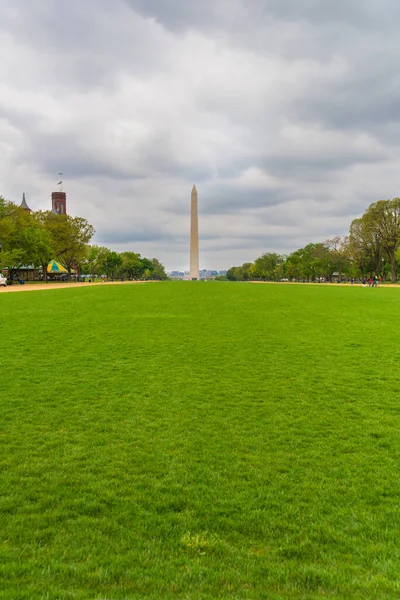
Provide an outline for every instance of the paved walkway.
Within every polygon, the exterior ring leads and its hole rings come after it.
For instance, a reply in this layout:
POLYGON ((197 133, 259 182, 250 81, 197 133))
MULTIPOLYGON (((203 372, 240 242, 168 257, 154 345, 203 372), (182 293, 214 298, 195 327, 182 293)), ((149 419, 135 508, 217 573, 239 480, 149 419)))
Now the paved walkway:
POLYGON ((148 281, 116 281, 114 282, 97 282, 91 283, 87 282, 67 283, 32 284, 26 284, 22 285, 18 284, 14 284, 10 286, 0 288, 0 293, 21 292, 47 290, 70 288, 85 288, 91 286, 122 285, 148 283, 148 281))
MULTIPOLYGON (((250 281, 249 279, 248 283, 259 284, 287 285, 293 285, 324 286, 345 287, 349 288, 353 287, 373 287, 366 284, 365 286, 361 283, 353 283, 355 284, 346 283, 338 284, 340 283, 323 282, 317 283, 319 282, 280 282, 258 281, 250 281)), ((381 288, 379 287, 385 288, 389 287, 400 288, 400 284, 393 284, 387 282, 383 283, 379 283, 376 287, 381 288)))
MULTIPOLYGON (((90 283, 86 282, 72 283, 60 283, 38 284, 23 284, 25 285, 16 284, 9 286, 0 288, 0 293, 34 291, 71 288, 85 288, 89 286, 116 285, 125 285, 149 283, 154 283, 155 281, 117 281, 113 282, 100 282, 90 283)), ((286 285, 317 285, 315 286, 325 285, 339 287, 346 287, 350 288, 355 286, 362 287, 361 283, 351 285, 349 284, 341 284, 325 282, 326 283, 320 283, 282 282, 250 281, 246 283, 261 284, 286 285)), ((384 283, 386 284, 379 284, 378 287, 394 287, 400 289, 400 285, 396 284, 384 283)))

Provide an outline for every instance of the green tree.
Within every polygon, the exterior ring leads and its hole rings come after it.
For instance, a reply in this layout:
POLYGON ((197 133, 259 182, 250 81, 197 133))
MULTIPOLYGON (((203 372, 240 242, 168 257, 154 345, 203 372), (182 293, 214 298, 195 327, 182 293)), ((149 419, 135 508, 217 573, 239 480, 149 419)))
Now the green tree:
POLYGON ((49 260, 48 256, 43 256, 43 260, 47 263, 42 265, 45 274, 47 265, 52 258, 58 260, 67 268, 70 280, 72 270, 75 269, 79 274, 82 264, 84 264, 88 256, 88 245, 95 232, 94 227, 85 219, 81 217, 74 217, 64 214, 55 214, 50 211, 35 213, 35 218, 41 222, 44 228, 51 237, 53 255, 49 260))
POLYGON ((160 261, 156 258, 152 258, 151 261, 152 266, 152 270, 151 275, 152 279, 160 280, 164 280, 168 279, 168 277, 165 271, 165 268, 160 261))
POLYGON ((51 239, 38 221, 32 215, 13 203, 0 198, 0 240, 2 245, 2 249, 0 257, 0 264, 1 268, 7 268, 11 281, 19 269, 24 265, 36 265, 40 264, 42 254, 49 251, 51 244, 51 239))
POLYGON ((153 267, 152 262, 149 258, 142 257, 141 260, 143 272, 142 270, 142 278, 145 279, 151 279, 152 277, 152 269, 153 267))
POLYGON ((365 220, 366 227, 371 233, 376 235, 379 243, 387 256, 390 263, 391 271, 391 280, 393 284, 397 281, 396 266, 396 252, 400 245, 400 198, 395 198, 391 200, 381 200, 370 205, 363 216, 365 220))
POLYGON ((85 219, 81 217, 73 217, 63 214, 61 215, 53 215, 54 219, 52 220, 53 230, 53 237, 56 253, 56 258, 66 266, 70 280, 72 269, 74 269, 79 273, 81 265, 87 257, 87 246, 95 232, 94 227, 85 219))
POLYGON ((350 226, 349 243, 349 251, 350 257, 359 275, 365 276, 371 273, 378 273, 383 255, 383 250, 378 235, 370 226, 368 220, 364 215, 363 217, 353 220, 350 226))
POLYGON ((86 259, 82 266, 82 272, 91 276, 93 280, 98 276, 102 275, 105 271, 104 266, 107 254, 111 251, 109 249, 103 246, 94 245, 90 245, 86 259))
POLYGON ((143 273, 143 279, 148 280, 152 279, 152 271, 148 268, 146 268, 143 273))
POLYGON ((137 253, 128 251, 121 253, 122 262, 121 269, 121 273, 125 277, 132 279, 139 279, 142 277, 144 270, 144 266, 141 259, 141 255, 137 253))
POLYGON ((114 279, 117 273, 118 268, 122 265, 123 260, 120 254, 114 251, 109 251, 106 256, 104 262, 104 266, 107 276, 108 277, 114 279))
POLYGON ((47 220, 55 216, 51 211, 42 212, 44 211, 36 211, 31 214, 32 218, 37 225, 42 230, 43 242, 39 247, 37 252, 38 258, 38 265, 41 266, 43 274, 43 281, 47 284, 47 267, 49 263, 55 256, 55 245, 53 236, 51 231, 47 226, 47 220))
POLYGON ((238 279, 238 275, 240 272, 240 267, 231 267, 231 268, 227 270, 226 277, 229 281, 237 281, 238 279))
POLYGON ((246 281, 250 281, 253 277, 252 270, 253 264, 250 262, 248 262, 243 264, 240 268, 241 276, 241 280, 246 281))
POLYGON ((286 276, 290 279, 294 279, 298 281, 301 276, 301 261, 300 256, 297 251, 286 257, 285 263, 285 268, 286 276))
POLYGON ((316 245, 311 243, 306 246, 297 250, 288 256, 287 261, 290 265, 296 265, 297 277, 299 280, 303 279, 308 281, 310 280, 315 280, 316 274, 316 259, 315 255, 316 245))
POLYGON ((277 272, 276 270, 278 266, 283 263, 283 257, 276 253, 264 253, 258 258, 254 262, 254 264, 251 270, 253 276, 257 279, 272 280, 276 280, 277 276, 277 272))

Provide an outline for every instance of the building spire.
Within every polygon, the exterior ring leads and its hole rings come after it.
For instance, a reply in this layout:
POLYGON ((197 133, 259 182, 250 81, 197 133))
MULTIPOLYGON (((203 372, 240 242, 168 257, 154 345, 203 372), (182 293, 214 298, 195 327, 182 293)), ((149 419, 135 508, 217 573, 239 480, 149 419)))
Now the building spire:
POLYGON ((31 212, 31 210, 27 204, 26 202, 25 193, 23 193, 22 201, 20 207, 27 211, 31 212))

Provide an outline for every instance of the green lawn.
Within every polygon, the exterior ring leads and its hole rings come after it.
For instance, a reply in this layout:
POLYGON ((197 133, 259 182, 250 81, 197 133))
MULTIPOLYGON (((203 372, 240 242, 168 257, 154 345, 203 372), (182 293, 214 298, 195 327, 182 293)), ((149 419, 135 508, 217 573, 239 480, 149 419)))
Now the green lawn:
POLYGON ((251 599, 398 599, 400 595, 400 290, 380 288, 237 284, 233 283, 171 282, 156 284, 105 286, 0 294, 1 384, 0 397, 0 599, 7 599, 251 599))

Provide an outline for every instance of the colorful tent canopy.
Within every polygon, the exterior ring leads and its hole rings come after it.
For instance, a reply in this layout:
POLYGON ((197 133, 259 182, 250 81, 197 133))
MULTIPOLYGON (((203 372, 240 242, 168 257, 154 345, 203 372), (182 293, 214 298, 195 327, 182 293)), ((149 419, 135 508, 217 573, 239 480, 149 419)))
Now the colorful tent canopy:
POLYGON ((64 273, 64 274, 68 272, 66 268, 61 265, 61 264, 54 260, 53 260, 48 264, 47 269, 47 273, 64 273))

